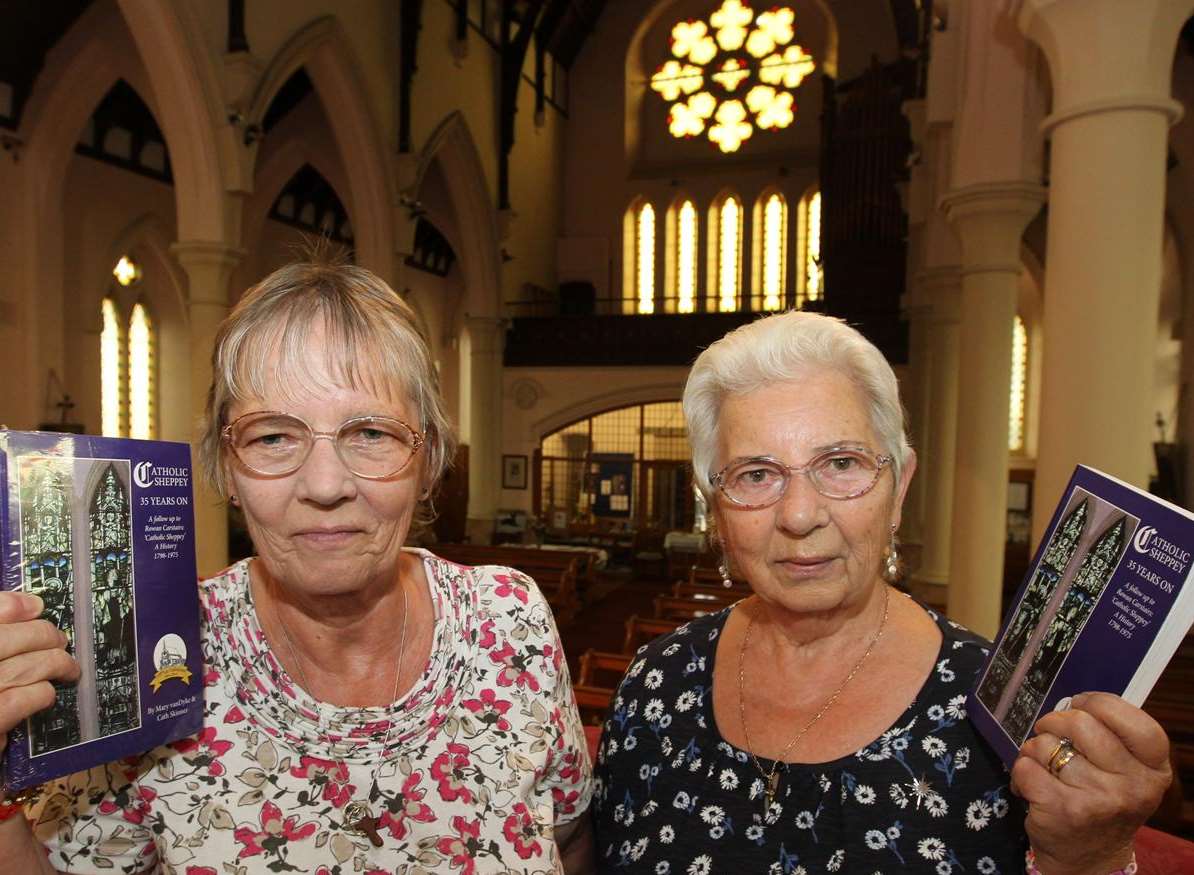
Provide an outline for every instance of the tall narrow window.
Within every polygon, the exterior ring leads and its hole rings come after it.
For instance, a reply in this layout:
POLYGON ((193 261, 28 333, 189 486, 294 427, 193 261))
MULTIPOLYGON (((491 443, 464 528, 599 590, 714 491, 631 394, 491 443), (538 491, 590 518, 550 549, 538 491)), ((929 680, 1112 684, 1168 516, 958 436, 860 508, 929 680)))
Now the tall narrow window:
POLYGON ((722 312, 739 310, 742 278, 741 256, 742 248, 742 209, 740 200, 734 194, 728 194, 710 210, 710 262, 709 269, 711 309, 722 312))
POLYGON ((128 336, 130 436, 134 438, 149 439, 154 437, 153 418, 153 357, 152 328, 148 314, 143 304, 137 303, 131 313, 128 336))
POLYGON ((697 213, 692 200, 685 200, 677 211, 676 220, 676 311, 682 313, 692 313, 695 308, 697 268, 697 213))
POLYGON ((121 368, 121 337, 120 322, 115 303, 109 298, 105 298, 102 303, 102 327, 100 344, 101 362, 101 429, 104 436, 121 436, 123 432, 121 419, 124 402, 121 368))
POLYGON ((774 311, 783 308, 786 294, 787 206, 783 196, 777 192, 773 192, 763 200, 762 208, 756 214, 755 231, 760 242, 756 246, 760 256, 757 263, 761 282, 756 287, 761 294, 761 310, 774 311))
POLYGON ((1028 342, 1027 333, 1023 320, 1018 314, 1014 319, 1013 328, 1011 383, 1009 397, 1009 436, 1008 443, 1009 451, 1022 453, 1025 448, 1025 419, 1027 387, 1028 342))
POLYGON ((655 277, 655 211, 650 203, 644 203, 639 210, 636 221, 636 249, 635 282, 637 309, 639 313, 649 314, 654 312, 655 277))
POLYGON ((721 208, 719 230, 718 309, 724 312, 736 310, 738 303, 740 269, 739 260, 741 241, 739 230, 741 225, 741 210, 738 200, 734 197, 729 197, 721 208))
POLYGON ((802 306, 807 302, 820 300, 824 295, 821 249, 821 195, 819 191, 812 191, 802 199, 800 207, 800 256, 798 268, 800 279, 797 297, 797 307, 802 306))

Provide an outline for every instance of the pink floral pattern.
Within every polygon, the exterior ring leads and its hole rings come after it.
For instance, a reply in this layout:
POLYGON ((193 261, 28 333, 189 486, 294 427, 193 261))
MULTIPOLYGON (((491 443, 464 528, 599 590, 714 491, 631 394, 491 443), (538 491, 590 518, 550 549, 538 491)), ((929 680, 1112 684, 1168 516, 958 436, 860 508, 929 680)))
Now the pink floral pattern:
POLYGON ((559 872, 553 829, 585 813, 592 791, 591 771, 567 671, 550 611, 534 583, 523 574, 503 567, 466 568, 423 554, 437 619, 432 653, 421 679, 389 708, 337 708, 314 701, 278 666, 248 598, 248 560, 203 583, 206 722, 202 732, 135 758, 74 775, 47 788, 33 812, 36 831, 56 867, 129 873, 167 871, 198 875, 298 872, 328 875, 422 872, 456 875, 492 871, 559 872), (351 801, 370 801, 384 847, 349 831, 344 812, 351 801))

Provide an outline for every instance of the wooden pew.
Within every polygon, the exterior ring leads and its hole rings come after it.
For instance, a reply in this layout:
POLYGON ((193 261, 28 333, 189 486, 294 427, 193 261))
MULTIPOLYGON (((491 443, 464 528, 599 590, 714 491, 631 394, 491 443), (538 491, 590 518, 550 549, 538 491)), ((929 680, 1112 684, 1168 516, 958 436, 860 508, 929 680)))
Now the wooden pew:
POLYGON ((635 654, 639 647, 660 636, 672 631, 680 625, 680 621, 655 618, 649 618, 632 615, 626 622, 626 634, 622 650, 628 654, 635 654))
POLYGON ((673 584, 671 595, 675 598, 698 600, 713 602, 723 606, 732 604, 750 595, 749 589, 737 586, 727 589, 721 586, 708 586, 701 584, 693 584, 682 581, 678 581, 673 584))
POLYGON ((1194 693, 1194 634, 1189 634, 1184 640, 1142 707, 1162 725, 1170 739, 1172 760, 1175 773, 1175 781, 1184 792, 1178 800, 1166 799, 1165 827, 1189 834, 1194 834, 1194 693))
MULTIPOLYGON (((725 589, 722 577, 718 570, 694 565, 690 570, 687 580, 688 585, 705 587, 725 589)), ((739 591, 747 595, 751 592, 749 584, 742 580, 732 579, 732 586, 727 591, 739 591)))
POLYGON ((633 654, 604 652, 590 648, 581 655, 577 682, 582 685, 593 687, 615 688, 629 667, 634 658, 633 654))
POLYGON ((560 624, 570 622, 578 607, 576 584, 582 554, 520 549, 515 547, 443 543, 435 546, 434 553, 448 560, 466 565, 505 565, 516 569, 534 578, 547 600, 560 624))
POLYGON ((653 600, 654 615, 658 618, 686 621, 718 612, 725 607, 724 603, 705 599, 683 598, 664 596, 656 596, 653 600))
POLYGON ((600 725, 604 721, 614 694, 614 689, 589 686, 576 683, 573 688, 579 713, 584 724, 589 725, 600 725))

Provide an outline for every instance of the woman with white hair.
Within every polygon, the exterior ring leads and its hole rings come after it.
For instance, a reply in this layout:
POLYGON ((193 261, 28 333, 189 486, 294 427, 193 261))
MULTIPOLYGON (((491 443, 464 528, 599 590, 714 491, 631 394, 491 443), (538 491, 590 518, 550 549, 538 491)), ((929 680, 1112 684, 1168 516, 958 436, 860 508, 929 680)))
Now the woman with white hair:
MULTIPOLYGON (((205 724, 199 735, 49 784, 29 809, 0 799, 0 871, 21 873, 90 872, 267 873, 582 871, 592 868, 588 806, 592 782, 581 724, 550 609, 530 578, 503 567, 466 568, 403 546, 412 525, 422 519, 455 447, 430 354, 409 307, 375 275, 351 265, 303 262, 279 269, 244 295, 217 332, 201 460, 215 485, 243 511, 257 554, 201 583, 205 724)), ((39 599, 0 592, 0 732, 53 701, 52 678, 74 679, 79 667, 62 651, 62 635, 38 617, 39 599)))
POLYGON ((683 396, 696 482, 711 508, 724 558, 723 575, 747 580, 754 594, 718 614, 698 619, 642 648, 617 692, 600 745, 594 806, 600 870, 657 873, 837 872, 1011 873, 1027 871, 1063 875, 1133 871, 1132 835, 1157 806, 1170 777, 1164 731, 1143 712, 1106 693, 1075 697, 1073 710, 1043 716, 1010 776, 966 719, 964 702, 989 645, 892 588, 899 571, 895 537, 916 458, 905 437, 896 377, 879 351, 851 327, 825 315, 794 312, 759 319, 708 347, 693 367, 683 396), (1062 738, 1072 739, 1072 759, 1052 756, 1062 738))

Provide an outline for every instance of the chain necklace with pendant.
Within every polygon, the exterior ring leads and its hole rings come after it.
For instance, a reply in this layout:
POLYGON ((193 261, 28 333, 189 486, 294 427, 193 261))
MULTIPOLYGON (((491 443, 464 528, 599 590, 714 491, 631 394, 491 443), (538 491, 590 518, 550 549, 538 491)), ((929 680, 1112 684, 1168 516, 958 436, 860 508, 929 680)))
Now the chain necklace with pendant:
MULTIPOLYGON (((394 722, 394 716, 390 715, 377 764, 372 771, 369 794, 365 799, 354 799, 344 807, 344 832, 354 835, 366 836, 374 847, 383 847, 383 839, 378 831, 379 819, 373 812, 369 800, 380 795, 378 780, 380 769, 385 760, 394 722)), ((403 617, 393 691, 390 701, 392 707, 398 696, 406 642, 409 596, 407 588, 403 585, 403 617)), ((299 674, 299 679, 304 689, 313 697, 312 688, 307 679, 302 665, 285 624, 275 607, 274 612, 292 661, 299 674)), ((320 727, 322 735, 322 716, 320 716, 320 727)))
POLYGON ((754 751, 746 721, 744 695, 744 658, 756 615, 751 612, 740 648, 738 663, 738 695, 739 715, 747 750, 755 767, 764 781, 766 810, 770 809, 778 788, 780 763, 808 732, 834 705, 844 690, 863 666, 884 632, 889 613, 891 589, 887 587, 881 623, 862 655, 841 683, 826 700, 816 714, 806 722, 791 740, 775 758, 769 772, 763 768, 754 751))

